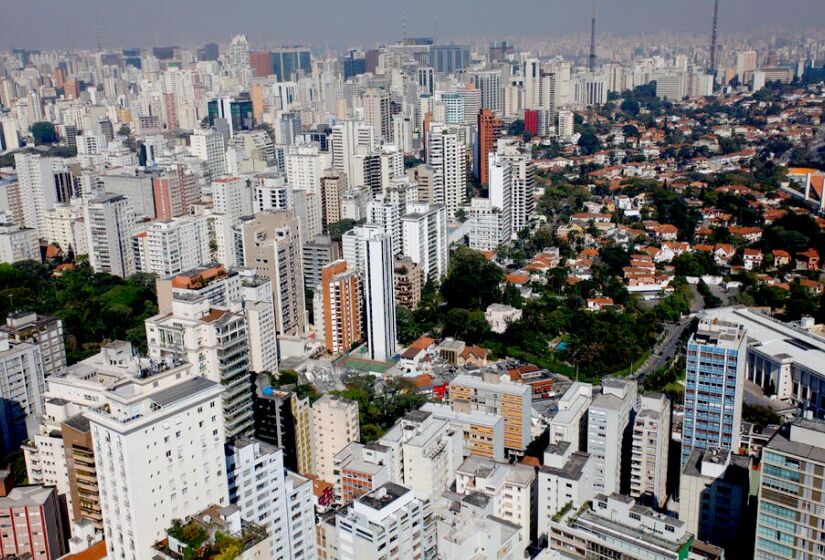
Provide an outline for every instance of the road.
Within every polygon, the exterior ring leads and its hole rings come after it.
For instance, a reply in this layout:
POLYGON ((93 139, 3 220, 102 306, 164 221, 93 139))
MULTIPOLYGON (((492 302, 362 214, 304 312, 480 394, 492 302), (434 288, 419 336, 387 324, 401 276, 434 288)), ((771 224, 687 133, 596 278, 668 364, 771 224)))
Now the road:
MULTIPOLYGON (((680 346, 679 342, 685 330, 690 324, 692 320, 692 316, 683 317, 677 324, 669 324, 665 326, 665 335, 653 348, 650 355, 647 359, 630 377, 641 381, 647 375, 659 368, 666 366, 675 355, 680 346)), ((693 297, 691 304, 691 312, 695 313, 704 308, 704 303, 703 299, 696 289, 692 287, 693 297)))
POLYGON ((641 381, 645 376, 659 368, 665 366, 675 355, 679 347, 679 341, 686 328, 690 325, 691 317, 685 317, 675 324, 668 324, 665 328, 665 336, 655 345, 648 358, 630 377, 641 381))

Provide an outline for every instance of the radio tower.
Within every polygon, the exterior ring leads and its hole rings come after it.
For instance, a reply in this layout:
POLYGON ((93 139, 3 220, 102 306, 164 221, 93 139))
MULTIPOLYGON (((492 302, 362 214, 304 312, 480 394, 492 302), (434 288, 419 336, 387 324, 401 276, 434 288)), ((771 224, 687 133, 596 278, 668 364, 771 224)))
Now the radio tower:
POLYGON ((596 22, 596 9, 594 3, 591 24, 591 36, 590 43, 589 66, 589 70, 592 74, 595 70, 596 62, 596 46, 595 42, 596 22))
POLYGON ((710 72, 715 78, 717 71, 717 32, 718 14, 719 0, 714 0, 714 5, 713 20, 710 53, 710 72))

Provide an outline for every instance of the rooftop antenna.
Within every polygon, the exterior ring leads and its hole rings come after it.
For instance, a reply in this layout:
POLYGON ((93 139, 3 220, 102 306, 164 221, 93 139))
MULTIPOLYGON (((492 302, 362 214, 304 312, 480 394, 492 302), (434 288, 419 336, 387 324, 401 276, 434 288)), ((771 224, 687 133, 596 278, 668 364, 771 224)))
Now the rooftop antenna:
POLYGON ((596 37, 596 8, 594 3, 593 7, 591 23, 590 53, 589 54, 589 70, 591 73, 595 72, 596 60, 596 37))
POLYGON ((406 0, 402 0, 402 39, 406 40, 407 34, 407 30, 406 7, 406 0))
POLYGON ((715 78, 717 71, 717 34, 718 14, 719 0, 714 0, 714 6, 712 30, 710 53, 710 72, 715 78))

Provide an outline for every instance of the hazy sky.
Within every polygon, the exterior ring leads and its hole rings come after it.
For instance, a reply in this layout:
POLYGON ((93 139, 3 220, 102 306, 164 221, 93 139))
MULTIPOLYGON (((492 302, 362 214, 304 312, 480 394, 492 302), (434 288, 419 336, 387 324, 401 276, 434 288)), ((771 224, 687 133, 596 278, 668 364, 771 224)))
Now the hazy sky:
MULTIPOLYGON (((0 0, 0 49, 15 47, 41 48, 94 47, 99 37, 104 48, 177 44, 190 45, 210 41, 223 42, 236 33, 246 33, 253 44, 264 40, 274 44, 301 43, 317 46, 350 44, 367 46, 377 41, 388 41, 401 35, 401 15, 406 5, 408 35, 433 35, 437 15, 438 37, 446 40, 456 36, 557 35, 588 31, 592 0, 0 0)), ((598 27, 601 32, 626 33, 658 31, 709 32, 713 0, 596 0, 598 8, 598 27)), ((825 0, 721 0, 720 33, 779 27, 787 29, 808 29, 825 25, 825 0)))

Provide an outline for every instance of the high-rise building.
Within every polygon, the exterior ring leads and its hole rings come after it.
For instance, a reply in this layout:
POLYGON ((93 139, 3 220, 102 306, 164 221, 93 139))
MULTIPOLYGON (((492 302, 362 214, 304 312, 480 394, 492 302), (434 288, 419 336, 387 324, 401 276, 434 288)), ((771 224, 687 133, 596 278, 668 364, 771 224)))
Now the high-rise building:
POLYGON ((434 45, 430 47, 429 53, 430 57, 429 64, 435 71, 445 75, 453 74, 463 69, 469 65, 470 56, 469 51, 469 47, 457 45, 434 45))
POLYGON ((389 91, 370 88, 363 94, 361 99, 364 110, 364 119, 365 123, 373 128, 375 134, 386 141, 392 140, 391 117, 391 99, 389 91))
POLYGON ((253 78, 264 78, 272 74, 272 56, 270 52, 266 51, 251 51, 249 54, 249 62, 252 70, 253 78))
POLYGON ((395 298, 397 305, 412 310, 416 309, 421 299, 423 289, 425 284, 424 275, 424 270, 417 264, 408 257, 396 257, 394 264, 394 276, 395 298))
POLYGON ((343 257, 357 269, 361 278, 366 320, 366 334, 368 343, 369 359, 377 361, 388 361, 396 354, 396 331, 392 243, 391 238, 380 225, 367 224, 348 231, 343 237, 343 257))
POLYGON ((459 206, 463 205, 467 199, 466 177, 467 165, 465 147, 458 134, 439 124, 433 124, 430 128, 427 149, 427 162, 433 171, 432 189, 434 196, 432 202, 446 205, 448 219, 454 218, 459 206))
POLYGON ((592 477, 593 461, 589 454, 576 450, 574 443, 562 440, 548 445, 544 453, 543 465, 538 472, 537 536, 540 542, 545 542, 550 532, 551 522, 557 514, 565 509, 577 510, 586 502, 595 496, 592 477))
POLYGON ((60 158, 45 157, 35 153, 18 153, 14 154, 15 167, 19 184, 20 199, 22 208, 23 222, 16 225, 23 227, 31 228, 37 231, 39 235, 44 236, 46 232, 46 213, 58 204, 67 203, 77 195, 70 166, 73 161, 60 158))
POLYGON ((505 462, 470 455, 456 471, 456 492, 465 495, 476 492, 489 496, 492 501, 495 515, 519 526, 522 534, 522 543, 533 542, 536 532, 533 522, 537 514, 538 499, 535 468, 519 463, 510 464, 505 462))
POLYGON ((332 167, 338 171, 344 173, 348 179, 348 185, 353 186, 361 186, 353 182, 359 172, 355 156, 368 154, 374 152, 376 147, 374 127, 356 121, 346 120, 332 127, 332 131, 330 139, 332 156, 332 167))
POLYGON ((45 389, 45 382, 41 354, 38 345, 27 342, 11 344, 8 333, 0 332, 0 426, 0 449, 5 454, 15 451, 22 442, 28 439, 29 433, 33 433, 37 421, 36 417, 44 412, 42 395, 45 389))
POLYGON ((29 260, 40 261, 40 256, 39 235, 37 230, 30 228, 20 226, 11 222, 11 214, 0 214, 0 263, 7 263, 11 264, 23 261, 29 260))
POLYGON ((209 125, 215 127, 217 121, 224 121, 217 126, 226 126, 230 137, 236 133, 243 130, 252 130, 254 123, 252 102, 247 93, 246 97, 230 98, 219 98, 213 99, 208 102, 208 115, 209 125))
POLYGON ((450 397, 453 409, 460 411, 478 411, 496 414, 504 417, 504 446, 511 455, 521 456, 532 439, 530 427, 532 404, 531 389, 529 385, 501 381, 498 376, 490 375, 483 378, 467 375, 458 375, 450 384, 450 397))
POLYGON ((347 189, 347 177, 345 173, 335 169, 327 169, 323 171, 320 180, 320 191, 322 206, 322 224, 324 231, 328 230, 329 225, 337 222, 341 220, 341 202, 340 197, 347 189))
POLYGON ((38 314, 34 312, 18 312, 7 315, 5 325, 0 326, 0 331, 6 334, 11 344, 29 343, 38 347, 42 362, 44 377, 63 371, 67 364, 63 325, 61 320, 55 317, 38 314))
POLYGON ((682 439, 681 465, 684 466, 693 449, 723 448, 734 451, 739 449, 747 342, 746 332, 740 324, 712 319, 703 319, 688 343, 686 354, 686 382, 682 439))
POLYGON ((213 504, 228 505, 228 496, 223 443, 225 437, 221 409, 222 386, 203 377, 189 377, 168 388, 156 389, 135 383, 125 387, 123 393, 110 395, 109 407, 86 411, 91 427, 108 554, 111 558, 153 559, 152 545, 164 536, 173 519, 180 519, 192 511, 199 511, 213 504))
POLYGON ((133 256, 131 241, 135 226, 135 213, 128 199, 122 195, 106 193, 89 200, 85 208, 84 220, 86 225, 90 264, 96 272, 102 272, 126 278, 136 272, 133 256))
POLYGON ((324 170, 328 168, 331 162, 329 154, 320 152, 317 146, 291 146, 285 155, 286 179, 289 186, 296 190, 303 190, 315 194, 321 194, 321 180, 324 170))
POLYGON ((498 161, 508 163, 510 167, 511 185, 510 201, 511 224, 512 233, 515 235, 527 226, 536 206, 535 187, 535 180, 536 168, 529 155, 514 143, 507 143, 500 139, 497 151, 498 161))
POLYGON ((299 398, 294 392, 275 389, 270 384, 269 376, 260 374, 257 377, 254 399, 255 438, 280 448, 284 454, 283 461, 285 468, 304 474, 309 474, 312 470, 311 413, 309 398, 299 398))
POLYGON ((500 221, 499 239, 503 242, 508 241, 514 235, 513 224, 513 186, 512 167, 508 161, 492 152, 487 155, 487 172, 489 184, 489 196, 492 207, 499 211, 500 221))
POLYGON ((361 301, 360 282, 357 272, 344 260, 338 260, 322 268, 321 272, 320 291, 315 297, 319 305, 315 306, 314 315, 317 329, 322 336, 327 352, 334 355, 347 352, 362 339, 361 318, 361 301))
POLYGON ((418 202, 406 204, 406 214, 401 218, 403 254, 423 270, 425 282, 430 279, 437 281, 446 276, 448 265, 447 212, 444 204, 430 204, 418 202))
POLYGON ((90 521, 99 529, 103 528, 102 514, 91 430, 88 420, 82 413, 90 408, 112 405, 108 396, 118 394, 118 390, 127 391, 167 388, 177 383, 180 378, 191 376, 191 366, 172 360, 164 363, 137 357, 129 343, 117 341, 103 346, 99 353, 50 376, 47 389, 43 394, 44 413, 38 417, 37 428, 23 447, 29 481, 33 483, 55 486, 59 494, 66 499, 69 521, 90 521))
POLYGON ((391 480, 412 489, 417 498, 424 500, 433 500, 438 498, 449 486, 454 479, 457 467, 461 464, 463 444, 461 431, 454 430, 450 422, 442 418, 437 418, 430 412, 420 410, 410 412, 398 421, 378 442, 388 450, 388 455, 393 458, 391 462, 391 480))
POLYGON ((249 347, 244 314, 237 308, 213 305, 206 295, 198 295, 194 297, 173 297, 171 312, 158 314, 146 320, 145 324, 149 356, 155 360, 174 359, 191 363, 197 372, 222 386, 222 423, 227 437, 253 434, 252 397, 253 390, 249 365, 249 347))
POLYGON ((397 558, 424 558, 434 556, 436 543, 434 527, 427 527, 425 519, 425 503, 416 498, 412 490, 392 482, 387 482, 371 492, 360 497, 349 507, 335 514, 334 533, 329 537, 337 543, 337 553, 332 557, 336 560, 379 560, 389 554, 397 558))
POLYGON ((558 402, 558 409, 555 415, 550 419, 548 428, 550 445, 566 441, 572 445, 572 451, 587 451, 587 411, 593 399, 593 386, 588 383, 574 382, 565 392, 558 402))
POLYGON ((242 517, 266 528, 269 536, 271 558, 285 558, 309 560, 316 558, 314 505, 310 481, 286 470, 283 463, 283 450, 252 438, 239 438, 226 446, 226 461, 230 503, 238 505, 242 517), (296 486, 309 491, 295 492, 296 486))
POLYGON ((745 51, 738 51, 736 54, 736 74, 740 83, 749 83, 753 77, 753 73, 757 68, 757 52, 753 50, 747 50, 745 51))
POLYGON ((497 70, 492 70, 488 71, 473 72, 472 77, 475 86, 481 93, 481 107, 489 109, 498 114, 503 113, 503 91, 501 81, 501 72, 497 70))
POLYGON ((313 453, 313 473, 321 479, 328 482, 335 482, 334 463, 335 455, 350 443, 360 438, 360 431, 358 403, 335 395, 326 394, 313 404, 311 408, 312 445, 313 453))
POLYGON ((693 449, 680 473, 678 511, 680 520, 684 522, 687 530, 695 534, 697 538, 725 549, 727 555, 752 559, 753 535, 745 533, 753 528, 753 520, 748 518, 750 486, 750 457, 734 455, 728 450, 717 448, 693 449))
POLYGON ((238 226, 238 244, 243 257, 242 261, 247 267, 257 268, 257 272, 271 281, 275 308, 277 331, 279 335, 302 335, 306 327, 306 314, 303 275, 301 241, 298 218, 290 211, 280 210, 278 211, 258 213, 251 219, 238 226))
POLYGON ((136 234, 133 240, 134 262, 136 271, 156 274, 161 277, 168 277, 200 266, 212 260, 209 244, 208 222, 205 216, 188 216, 169 220, 158 220, 150 223, 145 231, 136 234))
POLYGON ((825 558, 825 539, 822 534, 825 499, 822 494, 823 484, 821 475, 825 469, 825 424, 821 421, 799 420, 777 432, 763 449, 762 458, 762 474, 759 492, 759 507, 756 528, 755 558, 762 560, 770 558, 794 559, 803 557, 814 558, 825 558))
POLYGON ((496 151, 496 143, 501 134, 501 122, 496 116, 493 110, 484 108, 478 115, 478 150, 477 159, 478 177, 481 184, 486 186, 489 182, 489 168, 488 155, 496 151))
POLYGON ((651 394, 641 396, 641 408, 635 419, 633 430, 631 466, 630 494, 633 498, 647 494, 652 495, 657 506, 665 505, 667 498, 667 484, 668 455, 670 440, 670 401, 664 394, 651 394))
POLYGON ((637 386, 636 381, 605 378, 602 382, 602 392, 594 396, 588 411, 588 423, 587 452, 594 458, 593 485, 596 492, 612 494, 621 491, 623 475, 628 471, 628 461, 631 451, 632 433, 637 395, 637 386))
POLYGON ((190 138, 190 146, 192 154, 196 157, 206 162, 209 173, 209 178, 214 181, 227 173, 226 159, 226 152, 223 135, 213 128, 207 129, 200 129, 194 131, 190 138))
POLYGON ((505 228, 504 215, 499 208, 494 207, 490 199, 476 197, 471 200, 468 210, 468 246, 472 249, 479 251, 487 251, 496 250, 498 246, 510 240, 509 231, 505 228))
MULTIPOLYGON (((0 484, 0 527, 4 528, 0 534, 0 558, 35 558, 45 560, 56 560, 68 552, 67 544, 69 533, 68 527, 64 525, 58 493, 54 487, 35 485, 12 488, 7 492, 0 484)), ((8 471, 1 471, 7 475, 8 471)))
POLYGON ((275 49, 271 52, 272 60, 272 74, 276 76, 278 80, 283 82, 290 81, 296 81, 298 76, 302 73, 308 75, 311 73, 311 58, 309 48, 297 47, 283 47, 275 49))

